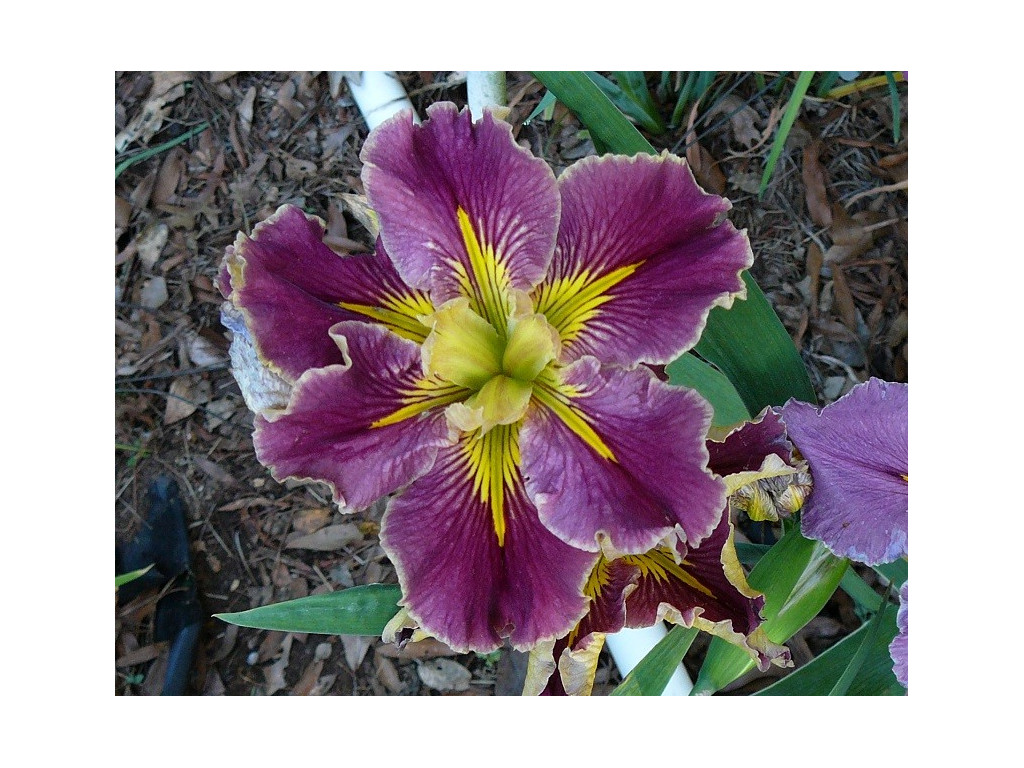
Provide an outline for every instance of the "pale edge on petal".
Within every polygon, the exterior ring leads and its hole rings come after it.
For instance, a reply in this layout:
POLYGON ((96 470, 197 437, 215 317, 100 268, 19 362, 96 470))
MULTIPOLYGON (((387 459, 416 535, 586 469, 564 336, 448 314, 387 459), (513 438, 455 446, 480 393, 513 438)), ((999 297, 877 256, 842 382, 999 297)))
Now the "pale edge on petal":
MULTIPOLYGON (((696 188, 706 197, 713 197, 723 200, 726 206, 722 212, 715 220, 710 229, 723 224, 732 225, 725 220, 733 205, 729 199, 704 190, 697 181, 687 161, 665 149, 658 155, 639 154, 625 158, 619 155, 590 156, 575 163, 563 172, 559 178, 559 183, 586 163, 612 162, 623 159, 632 164, 638 164, 644 162, 674 162, 685 169, 696 188)), ((731 308, 735 300, 747 300, 747 288, 741 274, 752 266, 755 258, 746 229, 737 230, 746 243, 747 256, 744 267, 737 271, 736 275, 741 286, 738 291, 725 294, 715 299, 702 315, 694 330, 691 342, 664 360, 644 360, 646 364, 661 365, 668 364, 691 349, 703 335, 711 310, 719 306, 727 310, 731 308)))
MULTIPOLYGON (((244 254, 245 246, 249 240, 256 240, 263 228, 273 226, 288 210, 297 206, 286 204, 280 206, 272 215, 256 224, 250 236, 239 231, 233 244, 226 249, 223 261, 229 275, 231 293, 232 297, 245 285, 244 272, 246 261, 244 254)), ((250 343, 257 357, 259 364, 276 377, 288 381, 281 369, 266 358, 259 349, 258 342, 250 337, 250 343)), ((251 326, 251 318, 247 309, 236 304, 233 299, 229 298, 231 304, 240 316, 246 330, 251 326)), ((319 217, 300 210, 308 221, 316 223, 326 232, 326 221, 319 217)), ((220 286, 221 293, 226 293, 227 286, 220 286)), ((256 413, 261 412, 249 406, 256 413)))
MULTIPOLYGON (((698 606, 682 613, 670 604, 663 602, 658 606, 657 619, 687 627, 693 627, 723 639, 746 653, 762 672, 771 666, 790 667, 794 665, 788 648, 770 641, 762 626, 758 626, 753 632, 746 636, 734 630, 732 619, 714 622, 700 617, 704 610, 698 606)), ((736 554, 733 528, 730 523, 729 539, 722 551, 723 570, 728 580, 739 593, 750 599, 761 597, 761 593, 750 586, 736 554)))
POLYGON ((247 407, 254 413, 272 420, 286 408, 293 388, 292 384, 280 376, 260 356, 253 342, 240 310, 230 302, 224 302, 221 311, 221 323, 233 333, 229 351, 232 373, 240 389, 247 407))

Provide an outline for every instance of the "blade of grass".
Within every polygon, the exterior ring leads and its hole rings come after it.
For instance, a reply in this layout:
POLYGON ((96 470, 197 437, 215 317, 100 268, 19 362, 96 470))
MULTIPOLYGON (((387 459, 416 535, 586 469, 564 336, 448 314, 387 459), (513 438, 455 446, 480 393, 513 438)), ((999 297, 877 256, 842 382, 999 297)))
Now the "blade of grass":
POLYGON ((885 74, 889 90, 893 119, 893 138, 894 144, 899 142, 900 136, 900 126, 901 104, 899 94, 893 72, 886 72, 885 74))
POLYGON ((659 696, 664 690, 670 678, 682 660, 699 631, 695 628, 687 628, 677 625, 654 647, 612 692, 611 696, 659 696))
POLYGON ((323 634, 379 636, 387 624, 398 612, 397 602, 402 597, 399 585, 370 584, 278 603, 240 612, 213 614, 225 622, 246 627, 323 634))
POLYGON ((143 161, 181 144, 209 128, 209 123, 205 121, 174 139, 170 140, 155 147, 145 150, 119 163, 115 168, 115 180, 128 168, 135 164, 143 161))
POLYGON ((778 129, 769 155, 759 189, 759 197, 763 196, 786 141, 789 132, 799 113, 806 92, 815 73, 811 70, 800 73, 778 129))
POLYGON ((690 96, 694 89, 699 72, 691 71, 687 73, 688 74, 680 91, 670 122, 671 128, 679 128, 685 108, 689 102, 690 96))
POLYGON ((600 140, 613 152, 629 155, 641 153, 657 154, 654 148, 637 130, 614 105, 605 93, 582 72, 533 72, 534 76, 543 84, 590 129, 592 136, 600 140))
POLYGON ((817 97, 822 98, 831 90, 840 76, 838 71, 823 72, 817 85, 816 92, 817 97))
POLYGON ((605 94, 620 111, 630 117, 646 130, 651 133, 660 133, 665 130, 655 112, 653 116, 647 112, 645 107, 637 101, 633 94, 596 72, 589 71, 585 73, 605 94))
POLYGON ((659 134, 664 132, 666 128, 659 110, 652 97, 644 73, 640 71, 623 71, 613 73, 620 88, 638 107, 647 117, 654 130, 652 132, 659 134))
MULTIPOLYGON (((836 99, 858 92, 886 85, 888 79, 886 75, 879 75, 839 86, 828 92, 825 98, 836 99)), ((902 72, 893 72, 889 73, 897 83, 904 80, 902 72)))
POLYGON ((143 568, 120 575, 115 575, 115 587, 119 587, 137 579, 149 572, 156 564, 151 564, 143 568))
POLYGON ((544 114, 544 120, 551 120, 551 110, 556 102, 554 94, 547 90, 543 97, 533 111, 528 115, 523 124, 527 125, 539 115, 544 114))

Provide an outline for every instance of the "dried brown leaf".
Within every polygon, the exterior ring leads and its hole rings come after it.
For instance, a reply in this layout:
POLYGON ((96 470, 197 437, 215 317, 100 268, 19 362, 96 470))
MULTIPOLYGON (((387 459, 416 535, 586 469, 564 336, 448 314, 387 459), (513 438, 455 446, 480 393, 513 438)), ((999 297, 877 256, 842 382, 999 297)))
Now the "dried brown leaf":
POLYGON ((454 656, 458 654, 446 644, 434 638, 427 638, 420 641, 409 643, 401 650, 394 644, 382 644, 376 648, 376 652, 382 656, 402 661, 430 659, 441 656, 454 656))
POLYGON ((167 155, 161 165, 152 194, 152 201, 159 205, 166 205, 176 201, 176 193, 182 178, 186 171, 186 160, 188 155, 183 148, 179 146, 172 149, 167 155))
POLYGON ((826 173, 819 159, 822 143, 820 139, 816 139, 804 148, 803 155, 802 177, 804 182, 807 207, 813 222, 820 227, 830 227, 833 221, 831 206, 828 199, 826 173))
POLYGON ((193 460, 196 466, 208 476, 212 479, 229 487, 236 487, 242 484, 235 477, 214 462, 200 456, 195 456, 193 460))
POLYGON ((289 693, 289 695, 298 696, 306 696, 312 694, 324 665, 322 661, 312 661, 304 670, 298 681, 289 693))
POLYGON ((293 638, 291 634, 287 634, 283 639, 281 643, 281 657, 271 665, 263 668, 263 672, 267 686, 266 695, 271 696, 278 691, 287 687, 287 682, 285 678, 284 673, 288 666, 291 646, 293 638))
POLYGON ((857 312, 847 279, 841 267, 835 265, 832 270, 835 305, 843 322, 849 330, 856 334, 858 329, 857 318, 857 312))
POLYGON ((728 94, 719 100, 708 112, 706 119, 708 122, 716 114, 732 114, 729 118, 730 124, 735 141, 749 148, 757 144, 761 138, 761 133, 754 124, 760 119, 758 113, 739 96, 732 94, 728 94))
POLYGON ((371 645, 373 640, 371 637, 354 635, 341 635, 340 638, 344 651, 345 660, 350 669, 354 672, 358 669, 371 645))
POLYGON ((712 156, 703 146, 696 142, 687 148, 687 158, 696 179, 702 188, 709 192, 720 195, 725 195, 727 181, 725 176, 712 156))
POLYGON ((472 676, 471 672, 465 667, 452 659, 442 658, 436 658, 417 664, 417 671, 421 680, 426 686, 442 692, 455 691, 465 691, 469 689, 472 676))
POLYGON ((362 534, 357 526, 351 523, 341 523, 322 528, 310 534, 290 535, 286 541, 285 548, 290 549, 307 549, 317 551, 333 551, 362 539, 362 534))
POLYGON ((374 663, 376 668, 378 680, 393 694, 402 694, 404 687, 396 667, 392 661, 379 654, 375 654, 374 663))
POLYGON ((292 521, 292 526, 294 530, 302 534, 311 534, 323 528, 329 523, 332 516, 332 511, 326 507, 315 507, 317 508, 303 509, 295 512, 292 521))
POLYGON ((117 658, 115 662, 115 666, 120 667, 128 667, 154 660, 167 646, 167 642, 161 642, 148 645, 127 653, 117 658))
POLYGON ((194 390, 192 385, 187 377, 173 379, 170 385, 164 416, 164 425, 173 424, 186 418, 196 411, 197 407, 194 390))
POLYGON ((251 130, 254 111, 254 106, 257 90, 255 86, 251 86, 247 91, 237 109, 238 123, 238 130, 242 138, 248 140, 251 130))
POLYGON ((170 232, 168 226, 162 223, 156 223, 143 230, 135 239, 138 256, 143 264, 148 270, 152 270, 160 258, 161 253, 168 241, 170 232))
POLYGON ((809 277, 810 311, 812 317, 817 317, 820 291, 821 272, 823 264, 823 254, 819 246, 812 241, 808 248, 806 263, 806 270, 809 277))

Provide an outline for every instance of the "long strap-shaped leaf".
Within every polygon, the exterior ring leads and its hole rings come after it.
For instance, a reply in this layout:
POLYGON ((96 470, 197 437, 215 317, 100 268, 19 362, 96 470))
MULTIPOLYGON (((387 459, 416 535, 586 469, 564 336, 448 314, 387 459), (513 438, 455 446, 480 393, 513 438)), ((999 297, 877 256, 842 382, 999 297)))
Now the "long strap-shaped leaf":
POLYGON ((675 626, 625 678, 611 694, 613 696, 659 696, 664 690, 673 673, 680 663, 698 633, 698 629, 675 626))
MULTIPOLYGON (((711 312, 704 333, 696 351, 723 371, 733 383, 751 413, 757 413, 768 405, 781 405, 791 397, 810 402, 816 399, 806 369, 794 344, 762 292, 748 273, 744 273, 748 300, 735 302, 729 311, 717 308, 711 312)), ((629 155, 640 153, 657 154, 652 146, 621 113, 601 90, 583 72, 533 72, 535 76, 564 104, 575 113, 588 129, 612 152, 629 155)))
MULTIPOLYGON (((835 590, 848 566, 849 561, 835 557, 821 543, 807 539, 794 527, 767 552, 749 574, 748 581, 752 587, 765 593, 764 622, 761 627, 772 642, 784 643, 822 609, 835 590)), ((754 663, 746 653, 716 637, 710 646, 692 692, 696 694, 713 694, 754 667, 754 663)))
POLYGON ((761 696, 798 695, 811 696, 825 696, 835 691, 837 683, 851 668, 859 653, 865 656, 855 677, 845 691, 846 695, 862 695, 905 694, 904 690, 897 681, 893 672, 893 661, 889 652, 889 645, 897 633, 896 617, 897 605, 887 605, 875 618, 811 661, 774 684, 754 694, 761 696), (869 634, 880 622, 882 628, 873 635, 869 634))
POLYGON ((320 595, 315 595, 265 606, 241 612, 215 614, 216 618, 245 627, 325 634, 379 636, 387 624, 398 612, 397 602, 402 598, 399 585, 369 584, 320 595))

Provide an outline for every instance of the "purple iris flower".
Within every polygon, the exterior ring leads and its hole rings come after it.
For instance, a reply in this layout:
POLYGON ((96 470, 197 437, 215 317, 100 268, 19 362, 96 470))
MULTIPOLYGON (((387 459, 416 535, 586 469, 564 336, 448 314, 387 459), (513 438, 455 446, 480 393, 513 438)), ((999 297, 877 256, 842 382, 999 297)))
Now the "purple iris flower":
POLYGON ((724 219, 730 203, 700 190, 684 161, 671 155, 586 157, 556 179, 548 165, 515 143, 510 126, 487 115, 477 122, 450 104, 436 104, 420 126, 405 112, 375 129, 362 149, 364 187, 381 229, 374 254, 342 258, 323 244, 324 223, 287 205, 226 252, 220 283, 256 357, 288 391, 287 404, 258 411, 254 440, 257 456, 277 478, 308 478, 328 482, 340 507, 357 511, 392 493, 382 524, 381 543, 397 570, 407 617, 457 650, 491 651, 507 639, 519 650, 566 635, 587 612, 586 583, 599 557, 646 553, 666 540, 694 548, 720 528, 726 485, 709 470, 705 441, 712 409, 696 392, 662 383, 646 365, 665 365, 696 344, 711 309, 745 296, 740 273, 753 262, 747 237, 724 219))
MULTIPOLYGON (((908 555, 908 385, 871 378, 819 412, 812 406, 792 400, 780 410, 790 439, 808 461, 814 485, 802 513, 801 528, 805 536, 822 541, 834 554, 870 565, 887 563, 908 555)), ((907 588, 904 583, 900 593, 901 604, 897 618, 899 633, 889 649, 895 663, 894 671, 901 684, 907 686, 907 588)))
POLYGON ((908 512, 908 385, 871 378, 820 411, 808 404, 790 400, 780 411, 790 439, 808 462, 813 480, 813 487, 802 513, 802 531, 807 537, 820 540, 835 554, 870 565, 890 562, 907 554, 908 512))

